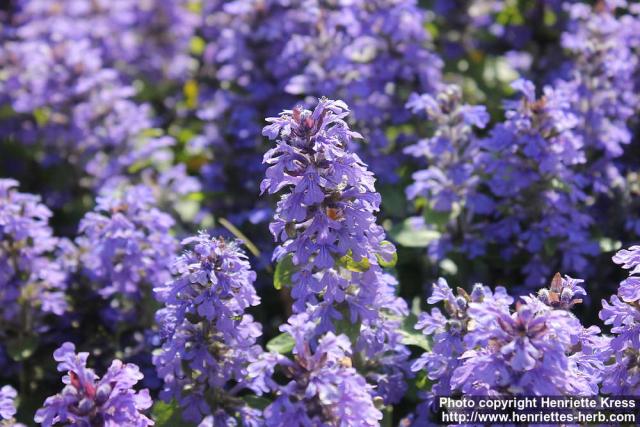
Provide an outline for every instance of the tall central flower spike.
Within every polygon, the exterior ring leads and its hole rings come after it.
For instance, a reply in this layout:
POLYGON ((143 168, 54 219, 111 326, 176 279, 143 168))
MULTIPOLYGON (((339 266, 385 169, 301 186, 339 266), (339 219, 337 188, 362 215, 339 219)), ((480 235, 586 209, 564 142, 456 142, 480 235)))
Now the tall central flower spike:
POLYGON ((262 350, 255 340, 262 334, 259 324, 245 311, 248 307, 258 305, 260 301, 253 286, 256 276, 245 255, 235 242, 230 242, 202 233, 181 242, 188 249, 174 264, 174 280, 155 288, 158 299, 166 306, 157 312, 157 318, 163 341, 153 360, 164 386, 159 396, 166 400, 176 399, 183 409, 184 419, 207 425, 229 425, 236 419, 249 426, 260 425, 261 414, 259 410, 250 407, 236 394, 251 386, 247 381, 247 366, 261 354, 262 350))
POLYGON ((282 193, 270 229, 279 245, 274 253, 274 259, 284 265, 292 266, 291 282, 294 313, 309 312, 311 322, 318 322, 316 334, 335 330, 337 324, 345 325, 358 336, 355 346, 357 352, 364 351, 369 359, 385 357, 381 364, 394 367, 395 373, 375 376, 377 391, 387 401, 394 401, 402 387, 402 377, 398 370, 407 354, 396 331, 400 324, 400 317, 407 313, 406 303, 394 295, 396 279, 383 271, 383 267, 394 265, 396 256, 395 247, 385 239, 384 230, 376 224, 375 214, 379 209, 381 199, 374 187, 375 178, 358 156, 346 150, 352 139, 361 137, 358 133, 351 131, 344 120, 350 111, 345 103, 322 98, 313 111, 296 108, 282 113, 280 117, 267 119, 271 124, 264 128, 263 134, 276 142, 276 146, 265 153, 264 162, 269 165, 261 187, 261 192, 282 193))
POLYGON ((35 421, 45 427, 60 425, 73 426, 120 426, 145 427, 155 424, 143 412, 150 408, 152 403, 148 390, 135 391, 133 387, 144 377, 135 364, 125 364, 118 360, 114 360, 104 376, 100 378, 86 366, 89 353, 83 352, 77 353, 74 344, 66 342, 54 352, 54 357, 58 364, 58 371, 67 373, 63 378, 65 386, 62 392, 46 399, 43 407, 36 412, 35 421))

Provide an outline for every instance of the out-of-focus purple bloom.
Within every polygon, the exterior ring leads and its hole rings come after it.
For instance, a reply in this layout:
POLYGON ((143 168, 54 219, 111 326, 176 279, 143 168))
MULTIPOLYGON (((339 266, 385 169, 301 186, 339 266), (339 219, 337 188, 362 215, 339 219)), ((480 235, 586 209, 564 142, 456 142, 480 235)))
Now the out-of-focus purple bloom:
POLYGON ((275 369, 280 369, 288 378, 286 384, 280 385, 271 379, 262 386, 275 394, 275 400, 264 410, 266 426, 273 427, 319 425, 364 426, 378 426, 383 415, 374 404, 371 387, 352 365, 352 348, 348 337, 327 332, 315 344, 316 326, 306 312, 291 317, 288 324, 281 326, 281 330, 292 336, 295 341, 292 360, 282 356, 267 353, 250 368, 250 374, 262 377, 272 375, 275 369))
POLYGON ((489 137, 482 141, 482 154, 478 162, 481 166, 480 173, 488 175, 486 183, 494 203, 494 208, 477 238, 486 243, 498 244, 502 258, 510 259, 523 252, 529 259, 523 270, 528 285, 538 284, 550 275, 554 258, 563 271, 579 272, 588 268, 587 257, 598 252, 599 248, 588 233, 592 220, 587 211, 585 189, 586 181, 581 169, 586 160, 582 139, 576 129, 578 121, 570 109, 569 101, 562 92, 545 86, 542 98, 536 99, 535 90, 531 82, 521 80, 514 83, 514 87, 522 92, 523 96, 520 100, 506 103, 506 121, 496 126, 489 137))
POLYGON ((155 200, 150 189, 143 185, 125 187, 106 192, 97 198, 97 205, 93 212, 87 213, 81 222, 79 228, 80 235, 77 239, 83 273, 99 286, 98 291, 103 298, 110 298, 115 295, 138 301, 150 293, 151 288, 157 284, 166 282, 171 276, 169 268, 177 250, 177 242, 171 234, 171 228, 174 224, 173 218, 155 208, 155 200))
MULTIPOLYGON (((353 109, 353 118, 370 143, 361 147, 363 157, 384 180, 395 180, 394 169, 399 165, 396 147, 400 141, 389 138, 384 131, 385 127, 406 123, 410 117, 403 107, 410 91, 431 92, 440 84, 442 63, 439 58, 430 51, 430 35, 425 29, 426 15, 413 0, 403 0, 390 2, 361 0, 328 4, 317 1, 301 1, 256 3, 252 0, 241 0, 232 2, 208 2, 204 9, 203 36, 207 43, 203 56, 202 79, 213 80, 221 89, 202 92, 198 115, 205 120, 213 120, 218 132, 210 132, 214 148, 220 147, 222 134, 230 129, 235 147, 255 149, 259 129, 257 120, 292 105, 296 101, 324 96, 345 100, 353 109), (274 94, 281 100, 274 104, 274 94)), ((255 164, 247 166, 257 172, 255 164)))
POLYGON ((53 259, 74 250, 68 242, 54 237, 48 223, 52 214, 50 210, 42 204, 39 196, 17 192, 18 181, 10 179, 0 179, 0 299, 3 305, 0 311, 5 322, 15 320, 22 307, 42 313, 61 315, 65 312, 67 305, 64 295, 68 271, 65 265, 53 259))
POLYGON ((571 61, 567 79, 557 83, 561 89, 567 92, 579 122, 576 130, 582 135, 585 145, 601 154, 602 160, 594 162, 594 166, 603 168, 594 172, 601 181, 595 188, 606 192, 605 187, 612 177, 607 177, 606 164, 611 158, 622 155, 624 145, 631 142, 631 132, 627 123, 639 106, 640 99, 634 89, 634 81, 633 76, 639 64, 637 55, 633 52, 631 44, 627 42, 627 23, 616 16, 617 4, 613 2, 602 1, 593 7, 584 3, 577 2, 567 6, 570 17, 569 25, 562 37, 562 46, 569 51, 571 61))
POLYGON ((61 317, 69 310, 66 295, 69 274, 75 267, 76 248, 70 241, 55 237, 48 223, 53 213, 41 202, 40 197, 32 194, 17 192, 18 181, 10 179, 0 179, 0 355, 0 367, 7 366, 3 346, 22 345, 16 338, 33 340, 36 344, 45 338, 53 322, 51 315, 61 317), (29 323, 25 323, 25 319, 29 319, 29 323))
MULTIPOLYGON (((474 175, 474 160, 478 153, 477 139, 473 136, 473 127, 484 128, 490 117, 483 106, 473 106, 462 103, 462 93, 458 86, 448 86, 436 98, 426 94, 418 96, 414 94, 407 105, 414 113, 425 113, 429 122, 435 123, 435 130, 432 136, 406 148, 404 152, 418 158, 427 160, 428 168, 415 173, 413 177, 415 182, 406 189, 409 200, 421 195, 429 200, 437 211, 451 211, 453 204, 468 199, 479 197, 475 188, 478 184, 478 178, 474 175)), ((487 208, 482 208, 481 213, 487 212, 487 208)))
MULTIPOLYGON (((171 138, 159 137, 153 129, 150 105, 139 104, 133 99, 137 92, 119 68, 120 64, 135 68, 131 61, 140 60, 138 73, 163 73, 166 66, 179 63, 173 55, 158 54, 158 49, 167 54, 173 51, 168 35, 175 26, 165 19, 179 15, 186 6, 183 2, 114 2, 75 0, 69 2, 32 0, 20 2, 0 53, 0 60, 5 76, 0 82, 0 101, 11 113, 4 116, 1 124, 6 134, 23 144, 28 144, 43 167, 62 167, 70 165, 76 174, 72 184, 97 189, 112 177, 128 173, 136 174, 147 167, 152 167, 163 173, 170 168, 165 165, 171 154, 170 147, 174 142, 171 138), (155 70, 146 70, 147 65, 155 70)), ((181 44, 188 46, 190 35, 181 44)))
POLYGON ((84 352, 76 353, 75 344, 66 342, 54 352, 54 358, 58 363, 58 371, 67 373, 61 378, 65 386, 60 393, 47 398, 42 408, 37 411, 35 421, 45 427, 60 425, 69 425, 86 426, 101 425, 113 427, 120 426, 144 427, 153 425, 153 421, 143 414, 153 404, 147 389, 135 391, 133 387, 144 377, 136 365, 123 363, 119 360, 114 360, 104 376, 100 378, 86 366, 89 353, 84 352))
POLYGON ((259 303, 253 284, 256 276, 251 269, 246 256, 239 248, 237 243, 211 237, 204 232, 182 241, 183 245, 188 249, 173 265, 174 280, 155 286, 156 296, 166 306, 157 312, 156 320, 160 328, 162 344, 153 357, 159 376, 165 382, 160 395, 165 400, 176 399, 182 407, 184 419, 209 425, 228 425, 238 412, 247 425, 255 425, 262 417, 235 395, 249 385, 246 366, 263 352, 256 340, 262 333, 260 325, 244 310, 259 303))
POLYGON ((191 38, 194 34, 199 19, 188 9, 188 1, 182 0, 168 2, 153 0, 136 1, 78 0, 65 1, 59 0, 19 0, 16 8, 18 12, 14 18, 18 35, 25 39, 75 40, 82 39, 90 40, 91 44, 100 51, 100 55, 109 67, 116 67, 129 74, 156 80, 164 77, 184 79, 188 76, 190 65, 189 52, 191 38))
POLYGON ((436 98, 426 95, 414 97, 408 106, 416 111, 424 111, 436 125, 434 136, 408 148, 411 154, 428 158, 429 168, 414 174, 415 183, 406 190, 409 198, 424 196, 429 212, 449 214, 442 224, 428 224, 441 234, 429 244, 429 255, 439 260, 453 252, 462 252, 472 259, 487 254, 487 248, 497 249, 501 257, 508 260, 525 259, 527 264, 517 266, 526 276, 527 285, 540 285, 556 263, 558 268, 573 272, 580 272, 588 267, 587 258, 600 250, 589 234, 589 228, 593 221, 588 211, 586 190, 587 182, 583 169, 586 159, 582 139, 576 131, 578 121, 564 92, 545 86, 542 97, 538 98, 532 82, 520 78, 511 85, 522 95, 519 100, 505 102, 506 120, 494 127, 488 137, 481 139, 474 137, 471 126, 483 126, 489 120, 484 109, 461 104, 461 91, 452 85, 436 98))

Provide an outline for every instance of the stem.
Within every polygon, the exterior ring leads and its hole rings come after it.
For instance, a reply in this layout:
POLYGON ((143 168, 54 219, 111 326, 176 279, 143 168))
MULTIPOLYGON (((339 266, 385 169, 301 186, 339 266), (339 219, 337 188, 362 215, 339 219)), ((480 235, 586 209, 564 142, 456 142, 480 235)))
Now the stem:
POLYGON ((257 246, 240 230, 225 218, 221 217, 218 218, 218 222, 229 231, 236 237, 242 241, 247 248, 255 257, 259 258, 261 255, 261 253, 257 246))

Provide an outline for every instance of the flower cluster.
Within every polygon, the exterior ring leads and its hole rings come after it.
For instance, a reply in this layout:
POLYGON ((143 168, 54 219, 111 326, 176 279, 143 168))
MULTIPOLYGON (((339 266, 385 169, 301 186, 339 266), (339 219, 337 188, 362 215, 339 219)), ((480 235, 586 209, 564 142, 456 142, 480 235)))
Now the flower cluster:
POLYGON ((425 312, 421 314, 415 327, 426 335, 432 337, 432 344, 431 351, 425 353, 412 363, 412 370, 416 372, 426 370, 429 379, 435 382, 426 401, 431 402, 434 396, 449 394, 452 390, 451 379, 454 372, 462 363, 461 357, 466 350, 464 339, 470 329, 471 318, 469 314, 470 303, 490 303, 500 307, 508 307, 513 301, 504 288, 498 287, 494 294, 488 286, 476 285, 470 294, 459 287, 455 296, 445 279, 440 278, 433 286, 432 296, 428 298, 427 303, 432 304, 443 302, 446 316, 437 307, 432 309, 430 313, 425 312))
MULTIPOLYGON (((580 122, 579 130, 583 137, 585 145, 604 154, 605 159, 622 156, 623 146, 631 142, 632 135, 627 123, 639 105, 640 99, 634 89, 634 74, 640 63, 630 44, 626 42, 628 21, 616 17, 617 2, 602 1, 592 8, 588 4, 578 3, 569 6, 570 20, 568 27, 562 38, 562 46, 569 51, 571 60, 567 80, 558 84, 568 86, 565 90, 570 93, 572 105, 580 122)), ((612 172, 605 168, 596 171, 602 176, 604 187, 610 180, 607 174, 612 172)), ((595 166, 603 166, 605 162, 601 161, 595 166)))
POLYGON ((65 293, 69 274, 74 267, 74 262, 67 263, 66 260, 75 258, 75 247, 68 240, 55 237, 49 225, 49 220, 52 214, 50 210, 42 204, 39 196, 18 192, 16 188, 19 184, 13 179, 0 179, 0 320, 0 337, 2 341, 0 348, 0 366, 5 366, 7 361, 2 355, 3 347, 14 346, 22 347, 27 340, 50 331, 48 315, 63 316, 69 307, 65 293))
MULTIPOLYGON (((191 142, 200 148, 196 151, 214 161, 202 166, 200 170, 207 187, 216 192, 232 191, 237 188, 251 196, 263 171, 260 160, 263 145, 260 134, 262 118, 291 107, 297 102, 307 105, 322 96, 345 100, 353 109, 352 119, 368 140, 368 144, 354 146, 380 178, 387 183, 397 180, 396 168, 401 164, 402 154, 399 148, 407 136, 403 131, 393 136, 384 131, 386 127, 407 124, 412 116, 403 108, 411 91, 431 92, 439 85, 442 63, 431 50, 431 37, 424 27, 428 17, 413 0, 328 2, 322 1, 269 1, 239 0, 234 2, 212 1, 203 4, 201 65, 196 73, 197 90, 192 104, 195 118, 202 126, 202 133, 191 142)), ((247 219, 240 213, 256 209, 255 199, 236 197, 229 202, 221 197, 213 204, 228 210, 240 220, 247 219)))
POLYGON ((245 313, 246 309, 260 303, 253 286, 256 276, 250 267, 245 254, 238 248, 237 243, 211 237, 204 232, 196 236, 183 240, 182 244, 189 249, 173 265, 174 280, 158 285, 155 289, 157 297, 166 306, 156 313, 162 339, 161 347, 153 356, 159 377, 165 382, 160 396, 166 400, 176 399, 183 408, 184 418, 191 421, 227 425, 239 417, 247 425, 254 425, 253 419, 260 419, 260 413, 247 405, 237 394, 249 385, 247 378, 247 366, 263 352, 255 341, 261 334, 261 327, 250 315, 245 313))
POLYGON ((569 103, 562 93, 546 86, 540 99, 536 99, 535 88, 531 82, 519 80, 513 86, 523 94, 519 101, 507 103, 506 121, 494 128, 490 137, 482 142, 484 150, 482 171, 490 175, 486 183, 495 201, 495 208, 491 214, 492 220, 484 230, 490 235, 489 242, 502 245, 501 255, 509 260, 521 250, 530 257, 523 270, 527 276, 527 283, 541 285, 540 280, 550 276, 552 265, 549 255, 561 254, 561 270, 576 272, 587 271, 587 257, 596 253, 599 249, 591 239, 588 228, 592 221, 586 210, 587 197, 584 191, 584 177, 579 167, 586 161, 582 140, 576 130, 578 123, 569 108, 569 103))
POLYGON ((627 250, 621 250, 613 258, 614 262, 630 270, 630 276, 620 283, 617 295, 613 295, 609 302, 603 300, 600 315, 605 324, 612 326, 611 332, 615 335, 611 340, 611 354, 615 359, 614 363, 607 365, 602 386, 603 392, 618 395, 637 395, 640 391, 640 343, 638 339, 638 332, 640 328, 640 312, 637 302, 640 298, 640 276, 640 246, 633 246, 627 250))
POLYGON ((600 330, 596 327, 584 328, 578 319, 569 310, 571 296, 584 293, 577 280, 556 275, 549 289, 542 289, 539 294, 543 297, 528 296, 511 308, 512 299, 504 288, 498 287, 493 293, 488 287, 476 284, 470 294, 459 288, 456 296, 443 278, 434 284, 432 296, 427 301, 431 304, 443 302, 446 316, 437 308, 421 315, 416 327, 432 340, 432 348, 413 363, 413 371, 425 371, 428 378, 435 383, 425 395, 425 405, 419 411, 419 418, 425 420, 429 417, 429 407, 434 401, 434 396, 455 394, 516 396, 523 395, 594 395, 598 393, 600 381, 604 378, 605 362, 608 356, 608 340, 600 336, 600 330), (562 308, 557 305, 560 300, 566 302, 562 308))
POLYGON ((136 1, 129 0, 114 2, 107 1, 75 0, 71 3, 60 0, 20 0, 17 7, 19 11, 14 18, 19 27, 18 36, 31 39, 38 38, 77 40, 86 39, 100 51, 100 55, 109 67, 116 67, 133 76, 140 76, 157 80, 164 77, 185 79, 190 68, 189 51, 190 47, 189 43, 198 23, 198 19, 188 7, 188 1, 182 0, 167 2, 154 0, 136 1))
POLYGON ((143 412, 151 407, 152 403, 148 390, 135 391, 133 387, 144 377, 135 364, 125 364, 115 359, 103 377, 98 377, 93 370, 86 366, 89 353, 83 352, 77 353, 74 343, 66 342, 54 352, 54 358, 58 363, 58 371, 67 373, 61 378, 65 386, 61 393, 48 397, 42 408, 37 411, 35 421, 45 427, 64 425, 91 426, 95 425, 114 426, 128 426, 145 427, 154 424, 143 412))
MULTIPOLYGON (((134 98, 138 91, 118 66, 135 60, 156 69, 178 64, 174 55, 167 55, 175 49, 167 36, 168 17, 180 15, 185 2, 112 2, 77 0, 71 2, 33 0, 20 2, 0 54, 4 77, 0 81, 0 102, 11 114, 3 114, 1 125, 11 140, 28 145, 44 168, 73 166, 68 185, 97 189, 113 176, 129 173, 131 168, 138 169, 141 162, 150 162, 162 171, 169 167, 157 163, 166 163, 171 154, 170 147, 175 143, 171 138, 159 137, 153 131, 150 105, 138 103, 134 98), (164 62, 159 65, 145 59, 147 54, 164 62), (114 30, 113 26, 129 31, 114 30), (122 37, 113 39, 113 33, 122 37)), ((182 35, 182 44, 188 44, 190 36, 182 35)), ((136 70, 143 74, 161 70, 136 70)), ((68 192, 67 188, 56 191, 68 192)))
POLYGON ((93 211, 86 214, 79 226, 79 236, 76 241, 80 251, 80 258, 83 273, 99 286, 98 292, 104 299, 118 295, 135 301, 150 293, 152 287, 158 283, 163 283, 171 278, 169 267, 177 250, 177 243, 170 233, 174 220, 169 216, 156 208, 154 196, 149 188, 140 184, 108 192, 97 199, 97 204, 93 211))
POLYGON ((464 251, 471 259, 485 254, 489 245, 497 245, 503 258, 516 260, 524 256, 527 260, 522 269, 528 285, 537 285, 552 272, 553 264, 550 258, 562 253, 559 266, 564 270, 579 272, 587 269, 587 257, 596 254, 599 249, 588 233, 593 219, 588 215, 585 176, 580 167, 586 162, 582 138, 575 132, 578 122, 564 93, 545 86, 542 98, 536 98, 535 86, 527 80, 518 80, 511 85, 522 94, 520 100, 506 102, 506 120, 495 127, 487 138, 476 140, 471 133, 471 123, 481 127, 487 122, 483 108, 459 105, 459 97, 454 89, 440 96, 438 101, 428 96, 416 97, 409 106, 424 109, 439 124, 434 137, 410 148, 411 152, 436 156, 440 154, 427 170, 418 172, 414 176, 418 181, 408 188, 408 196, 413 197, 421 192, 427 196, 434 210, 448 212, 450 217, 441 237, 431 244, 431 255, 441 259, 451 251, 464 251))
POLYGON ((487 125, 489 117, 484 106, 473 106, 462 103, 462 92, 459 86, 451 85, 445 88, 436 97, 426 94, 412 96, 407 106, 416 114, 425 114, 428 121, 433 124, 434 130, 431 136, 405 148, 405 152, 426 162, 428 167, 412 174, 414 182, 406 190, 407 199, 421 198, 428 203, 426 213, 431 211, 449 216, 439 239, 433 241, 429 247, 430 254, 436 258, 442 258, 455 246, 459 245, 473 257, 482 249, 477 247, 477 240, 473 239, 471 233, 457 233, 456 228, 473 228, 471 223, 475 215, 490 213, 494 206, 493 200, 482 193, 480 187, 482 183, 478 172, 477 159, 481 151, 479 140, 473 133, 474 127, 481 129, 487 125), (454 236, 462 234, 463 242, 453 242, 454 236))
MULTIPOLYGON (((349 111, 344 102, 321 99, 313 111, 297 108, 292 111, 286 111, 278 118, 267 119, 273 123, 265 127, 264 134, 277 141, 277 145, 265 154, 265 161, 269 166, 261 186, 262 192, 277 193, 286 190, 278 202, 274 220, 269 226, 275 238, 281 244, 274 253, 274 258, 281 263, 292 264, 294 270, 291 281, 294 313, 309 312, 311 321, 319 321, 317 333, 334 330, 335 322, 342 321, 356 325, 357 336, 356 351, 365 350, 369 358, 379 358, 386 352, 396 353, 396 358, 380 361, 397 370, 407 351, 400 345, 397 331, 400 316, 407 313, 405 302, 394 295, 395 279, 383 271, 382 266, 391 264, 395 254, 395 247, 385 239, 385 232, 376 223, 375 213, 379 208, 380 196, 374 189, 374 177, 357 155, 347 150, 351 139, 360 135, 350 130, 344 120, 349 111)), ((393 401, 399 390, 392 388, 384 399, 393 401)))
POLYGON ((315 322, 311 321, 306 312, 290 317, 288 324, 281 326, 281 330, 291 336, 295 342, 292 360, 278 354, 266 353, 249 367, 250 376, 257 380, 253 386, 263 392, 273 392, 276 398, 264 411, 266 425, 270 427, 313 425, 369 426, 378 426, 383 415, 373 402, 371 387, 352 365, 353 352, 348 337, 344 335, 336 335, 331 332, 326 333, 317 341, 317 345, 311 344, 315 336, 315 322), (276 369, 284 371, 288 382, 284 385, 279 384, 271 378, 276 369))
POLYGON ((38 196, 17 191, 18 182, 10 179, 1 179, 0 184, 0 267, 0 290, 2 297, 2 316, 4 321, 9 322, 16 319, 21 306, 34 308, 39 307, 40 312, 62 315, 66 308, 64 293, 66 286, 66 267, 52 258, 62 255, 62 251, 68 247, 54 236, 48 223, 52 212, 41 203, 38 196))

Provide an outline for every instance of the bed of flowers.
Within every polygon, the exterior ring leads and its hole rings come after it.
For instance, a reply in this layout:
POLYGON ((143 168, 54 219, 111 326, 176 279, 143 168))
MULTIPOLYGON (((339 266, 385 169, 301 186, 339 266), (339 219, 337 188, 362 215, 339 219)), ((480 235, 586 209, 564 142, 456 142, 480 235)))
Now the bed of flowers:
POLYGON ((640 396, 640 3, 622 0, 9 0, 0 5, 0 426, 335 427, 434 425, 436 396, 640 396))

